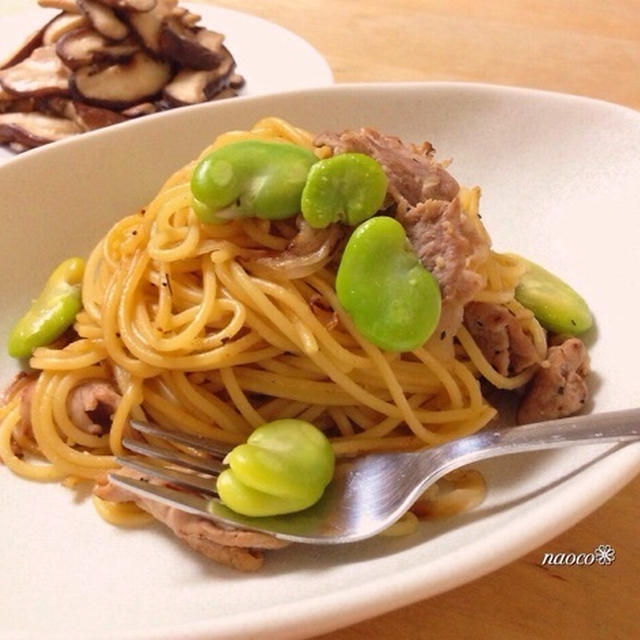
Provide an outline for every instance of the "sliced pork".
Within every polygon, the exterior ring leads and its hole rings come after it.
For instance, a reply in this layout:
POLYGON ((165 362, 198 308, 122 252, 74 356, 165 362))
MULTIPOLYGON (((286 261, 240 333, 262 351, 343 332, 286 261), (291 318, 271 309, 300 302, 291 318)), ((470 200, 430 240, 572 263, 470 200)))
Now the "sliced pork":
POLYGON ((81 430, 94 435, 103 435, 110 430, 112 417, 117 408, 120 398, 109 381, 94 380, 82 384, 74 388, 70 393, 67 399, 67 411, 74 425, 81 430))
POLYGON ((314 142, 317 146, 329 146, 333 154, 349 152, 363 153, 372 157, 381 165, 388 179, 388 189, 386 206, 395 208, 395 217, 402 225, 417 256, 438 281, 442 295, 442 308, 440 321, 434 336, 446 335, 450 340, 440 342, 447 345, 452 356, 451 339, 462 322, 463 308, 483 286, 483 281, 476 269, 489 255, 489 238, 474 226, 462 209, 458 197, 459 185, 447 171, 433 159, 433 148, 427 141, 420 146, 406 145, 397 137, 383 135, 370 128, 333 133, 327 133, 317 136, 314 142))
MULTIPOLYGON (((212 521, 136 495, 110 483, 106 477, 100 477, 94 489, 94 494, 105 500, 115 502, 135 502, 138 506, 171 529, 176 536, 197 551, 214 561, 247 572, 259 570, 263 563, 263 550, 278 549, 287 546, 287 543, 267 534, 232 528, 223 528, 212 521)), ((145 475, 126 469, 118 470, 119 474, 128 475, 137 479, 146 479, 145 475)))
POLYGON ((548 350, 547 358, 534 378, 517 412, 517 420, 519 424, 530 423, 570 416, 580 411, 584 406, 588 398, 588 389, 585 379, 589 371, 589 360, 586 348, 579 338, 570 338, 558 346, 553 346, 548 350))
POLYGON ((449 322, 454 327, 458 327, 462 319, 462 309, 483 286, 483 279, 474 268, 488 257, 489 246, 484 236, 477 231, 461 209, 459 199, 455 198, 451 201, 430 199, 404 211, 398 211, 396 217, 404 227, 408 238, 416 254, 424 265, 437 280, 441 288, 443 316, 453 316, 449 322))
POLYGON ((515 316, 503 305, 478 302, 471 302, 465 306, 464 315, 464 324, 487 360, 503 376, 516 374, 539 362, 540 358, 531 337, 525 332, 515 316))
POLYGON ((315 142, 317 146, 329 146, 335 154, 350 152, 363 153, 372 157, 381 165, 389 180, 388 193, 401 208, 408 208, 430 199, 434 199, 452 201, 459 191, 459 185, 451 175, 439 164, 433 160, 433 148, 428 142, 419 147, 412 145, 406 145, 397 137, 383 135, 371 128, 362 128, 358 130, 349 130, 338 133, 325 133, 316 137, 315 142))

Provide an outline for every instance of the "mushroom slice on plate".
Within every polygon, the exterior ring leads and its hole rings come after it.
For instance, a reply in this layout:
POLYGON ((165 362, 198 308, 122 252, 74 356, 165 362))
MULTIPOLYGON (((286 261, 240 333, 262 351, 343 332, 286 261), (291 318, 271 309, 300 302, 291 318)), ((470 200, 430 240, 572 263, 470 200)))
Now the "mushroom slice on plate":
POLYGON ((132 106, 126 109, 121 111, 121 115, 127 118, 134 118, 155 113, 159 110, 157 104, 150 102, 144 102, 132 106))
POLYGON ((79 6, 95 30, 111 40, 122 40, 129 34, 129 30, 125 24, 120 20, 111 8, 94 0, 77 0, 79 6))
POLYGON ((160 51, 168 58, 184 66, 198 70, 208 70, 216 68, 223 58, 223 35, 203 28, 197 29, 186 27, 177 17, 163 19, 159 39, 160 51))
POLYGON ((0 87, 0 113, 15 112, 30 112, 38 109, 37 105, 38 99, 31 97, 24 97, 16 98, 15 96, 11 96, 5 92, 0 87))
POLYGON ((237 73, 232 73, 229 78, 228 86, 232 89, 238 89, 242 88, 245 84, 245 78, 241 75, 237 73))
POLYGON ((184 7, 178 6, 171 12, 171 16, 179 19, 184 25, 188 27, 192 27, 196 25, 203 17, 190 11, 184 7))
POLYGON ((32 148, 62 139, 82 132, 80 126, 68 119, 43 114, 36 112, 29 113, 10 113, 0 114, 0 143, 14 143, 26 148, 32 148))
POLYGON ((73 121, 79 127, 81 131, 89 131, 125 121, 127 118, 118 112, 109 109, 87 105, 81 102, 75 101, 68 98, 55 96, 57 97, 44 98, 37 101, 37 111, 46 115, 56 116, 62 118, 73 121))
POLYGON ((55 44, 62 36, 71 31, 79 28, 84 27, 88 24, 86 17, 78 14, 67 14, 63 13, 55 18, 45 27, 42 39, 43 45, 55 44))
POLYGON ((140 49, 140 45, 131 38, 114 43, 92 29, 82 28, 71 31, 63 36, 56 44, 56 52, 68 67, 74 69, 91 64, 103 62, 119 63, 128 61, 140 49))
POLYGON ((21 62, 30 56, 32 52, 43 44, 43 36, 44 28, 40 28, 29 35, 25 41, 20 46, 20 47, 7 56, 4 60, 0 61, 0 70, 11 67, 21 62))
POLYGON ((56 54, 54 45, 40 47, 34 50, 29 57, 12 67, 0 71, 0 83, 8 93, 18 96, 24 96, 37 97, 54 94, 64 94, 68 92, 70 71, 56 54))
POLYGON ((227 87, 228 80, 235 67, 235 61, 227 49, 223 47, 223 58, 219 65, 214 70, 202 71, 187 69, 182 69, 164 89, 163 95, 166 101, 172 106, 182 106, 204 102, 210 100, 218 93, 227 87))
POLYGON ((58 9, 65 12, 70 13, 77 14, 81 13, 81 9, 78 5, 77 0, 38 0, 38 5, 44 8, 49 8, 58 9))
POLYGON ((115 111, 109 109, 87 105, 81 102, 72 102, 74 112, 72 118, 78 124, 85 130, 92 130, 105 127, 125 121, 127 118, 123 115, 115 111))
POLYGON ((116 9, 126 10, 140 12, 146 12, 154 9, 157 3, 157 0, 99 0, 104 4, 116 9))
POLYGON ((143 43, 147 48, 155 53, 160 53, 160 43, 159 43, 162 21, 166 18, 170 16, 177 6, 177 0, 157 0, 157 4, 152 10, 145 12, 127 12, 124 16, 130 26, 138 35, 143 43))
POLYGON ((171 69, 168 64, 153 58, 140 50, 126 63, 114 64, 106 66, 94 65, 82 67, 74 72, 71 79, 71 86, 72 92, 78 99, 90 104, 116 110, 125 109, 132 105, 149 100, 160 93, 171 77, 171 69))
POLYGON ((2 109, 2 105, 7 105, 15 100, 15 96, 7 92, 0 83, 0 112, 2 109))

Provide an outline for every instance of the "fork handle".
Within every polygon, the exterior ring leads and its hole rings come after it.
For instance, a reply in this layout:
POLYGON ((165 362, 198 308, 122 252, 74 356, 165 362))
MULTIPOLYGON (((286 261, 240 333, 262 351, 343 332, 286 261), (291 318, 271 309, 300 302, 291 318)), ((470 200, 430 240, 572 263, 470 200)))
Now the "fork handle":
POLYGON ((456 457, 458 466, 489 458, 514 453, 564 447, 570 444, 594 444, 631 442, 640 440, 640 408, 631 409, 552 420, 523 426, 486 431, 442 445, 443 449, 447 448, 447 456, 456 457))

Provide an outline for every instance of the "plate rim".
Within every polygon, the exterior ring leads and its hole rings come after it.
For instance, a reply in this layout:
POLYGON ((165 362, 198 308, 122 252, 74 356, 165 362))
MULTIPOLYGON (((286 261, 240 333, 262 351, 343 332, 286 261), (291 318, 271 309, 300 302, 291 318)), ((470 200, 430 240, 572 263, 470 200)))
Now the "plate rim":
MULTIPOLYGON (((475 562, 470 557, 469 572, 450 573, 447 580, 435 586, 434 565, 428 564, 429 577, 425 575, 425 568, 421 566, 384 578, 384 591, 379 588, 383 578, 340 591, 343 607, 333 607, 341 613, 328 620, 326 604, 336 596, 327 594, 258 611, 259 615, 246 620, 246 614, 236 614, 223 618, 173 626, 147 632, 117 633, 120 638, 157 640, 179 636, 187 640, 225 638, 231 631, 237 639, 262 637, 295 638, 307 637, 298 633, 301 622, 314 625, 313 634, 325 633, 447 591, 504 566, 548 541, 594 511, 628 483, 640 470, 640 445, 628 445, 623 447, 609 447, 605 456, 597 459, 561 483, 561 487, 545 493, 550 497, 547 514, 553 526, 528 526, 526 535, 517 536, 517 542, 503 542, 499 552, 486 553, 486 547, 499 535, 496 531, 465 547, 458 555, 471 555, 480 547, 485 548, 484 554, 479 554, 475 562), (579 478, 591 483, 578 502, 573 501, 568 518, 565 497, 566 487, 579 478), (599 481, 603 469, 616 457, 615 478, 604 487, 599 481), (305 610, 306 616, 294 618, 301 609, 305 610)), ((285 99, 287 95, 344 92, 351 90, 390 91, 407 89, 421 91, 463 90, 518 93, 524 92, 539 97, 590 103, 599 108, 620 110, 635 119, 640 129, 640 113, 629 107, 595 98, 540 89, 483 83, 451 82, 347 83, 315 88, 296 90, 268 95, 244 96, 233 101, 262 101, 274 98, 285 99)), ((215 104, 207 103, 194 108, 218 108, 215 104)), ((48 147, 44 147, 31 153, 48 152, 48 147)), ((108 130, 88 135, 108 135, 108 130)), ((102 637, 115 637, 110 634, 102 637)))

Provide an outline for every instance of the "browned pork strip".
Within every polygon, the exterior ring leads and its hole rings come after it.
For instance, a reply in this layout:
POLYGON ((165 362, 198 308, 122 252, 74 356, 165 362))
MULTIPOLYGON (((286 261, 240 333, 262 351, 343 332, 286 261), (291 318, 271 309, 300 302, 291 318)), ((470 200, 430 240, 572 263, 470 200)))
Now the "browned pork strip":
POLYGON ((33 442, 33 434, 30 417, 31 399, 35 387, 36 379, 31 375, 21 371, 16 376, 4 393, 0 401, 3 405, 15 394, 20 396, 20 419, 14 427, 12 431, 11 446, 13 452, 16 456, 20 456, 24 454, 23 447, 28 442, 33 442))
POLYGON ((576 413, 583 408, 588 397, 588 390, 585 380, 589 370, 589 360, 587 351, 582 341, 577 338, 570 338, 558 346, 553 346, 548 350, 547 358, 534 378, 529 389, 518 410, 517 419, 519 424, 536 422, 568 416, 576 413))
POLYGON ((436 278, 441 288, 443 311, 454 309, 458 311, 458 325, 461 320, 462 308, 483 285, 482 277, 471 267, 486 259, 489 249, 487 241, 475 230, 467 217, 461 210, 458 198, 450 202, 442 200, 427 200, 404 212, 398 212, 396 217, 404 227, 412 247, 423 264, 436 278))
POLYGON ((94 435, 101 435, 110 431, 112 415, 116 412, 120 397, 109 382, 98 380, 91 380, 76 387, 71 391, 67 399, 67 410, 73 424, 81 430, 94 435))
POLYGON ((31 419, 31 412, 32 398, 36 385, 36 380, 32 379, 26 383, 20 394, 20 420, 14 429, 14 438, 19 441, 25 437, 33 440, 33 435, 31 419))
MULTIPOLYGON (((175 535, 195 550, 217 562, 245 572, 258 570, 263 564, 263 550, 284 548, 288 544, 269 535, 240 529, 224 528, 207 519, 181 511, 152 500, 140 497, 110 483, 106 476, 98 479, 93 493, 104 500, 116 502, 134 501, 138 506, 171 529, 175 535)), ((117 472, 142 480, 146 477, 142 474, 125 469, 117 472)))
POLYGON ((477 302, 471 302, 464 308, 464 324, 489 363, 503 376, 517 374, 540 360, 532 340, 524 331, 521 325, 513 314, 505 306, 496 304, 477 302))
POLYGON ((379 162, 386 174, 389 181, 388 192, 395 202, 403 208, 408 208, 429 199, 452 200, 459 192, 459 185, 451 175, 439 164, 433 160, 433 148, 428 142, 420 146, 406 145, 397 137, 383 135, 371 128, 362 128, 358 130, 347 130, 340 133, 326 133, 318 135, 314 142, 317 146, 330 146, 334 154, 349 152, 363 153, 372 157, 379 162))
POLYGON ((439 164, 433 160, 433 147, 427 142, 420 146, 403 144, 399 138, 383 135, 368 127, 357 130, 320 134, 313 142, 318 146, 328 145, 334 154, 356 152, 370 155, 379 162, 388 178, 388 197, 395 205, 395 217, 403 226, 414 250, 425 266, 436 278, 442 291, 442 314, 435 335, 452 337, 462 322, 463 307, 483 285, 482 279, 474 269, 490 255, 488 237, 475 227, 461 209, 458 197, 459 186, 453 177, 439 164))
MULTIPOLYGON (((67 409, 71 420, 78 429, 94 435, 100 435, 109 431, 111 424, 111 418, 117 407, 120 399, 113 386, 110 382, 98 380, 91 380, 72 389, 67 399, 67 409)), ((26 383, 21 392, 20 419, 15 432, 19 437, 20 434, 32 438, 31 408, 33 393, 35 389, 36 380, 34 379, 26 383)))

